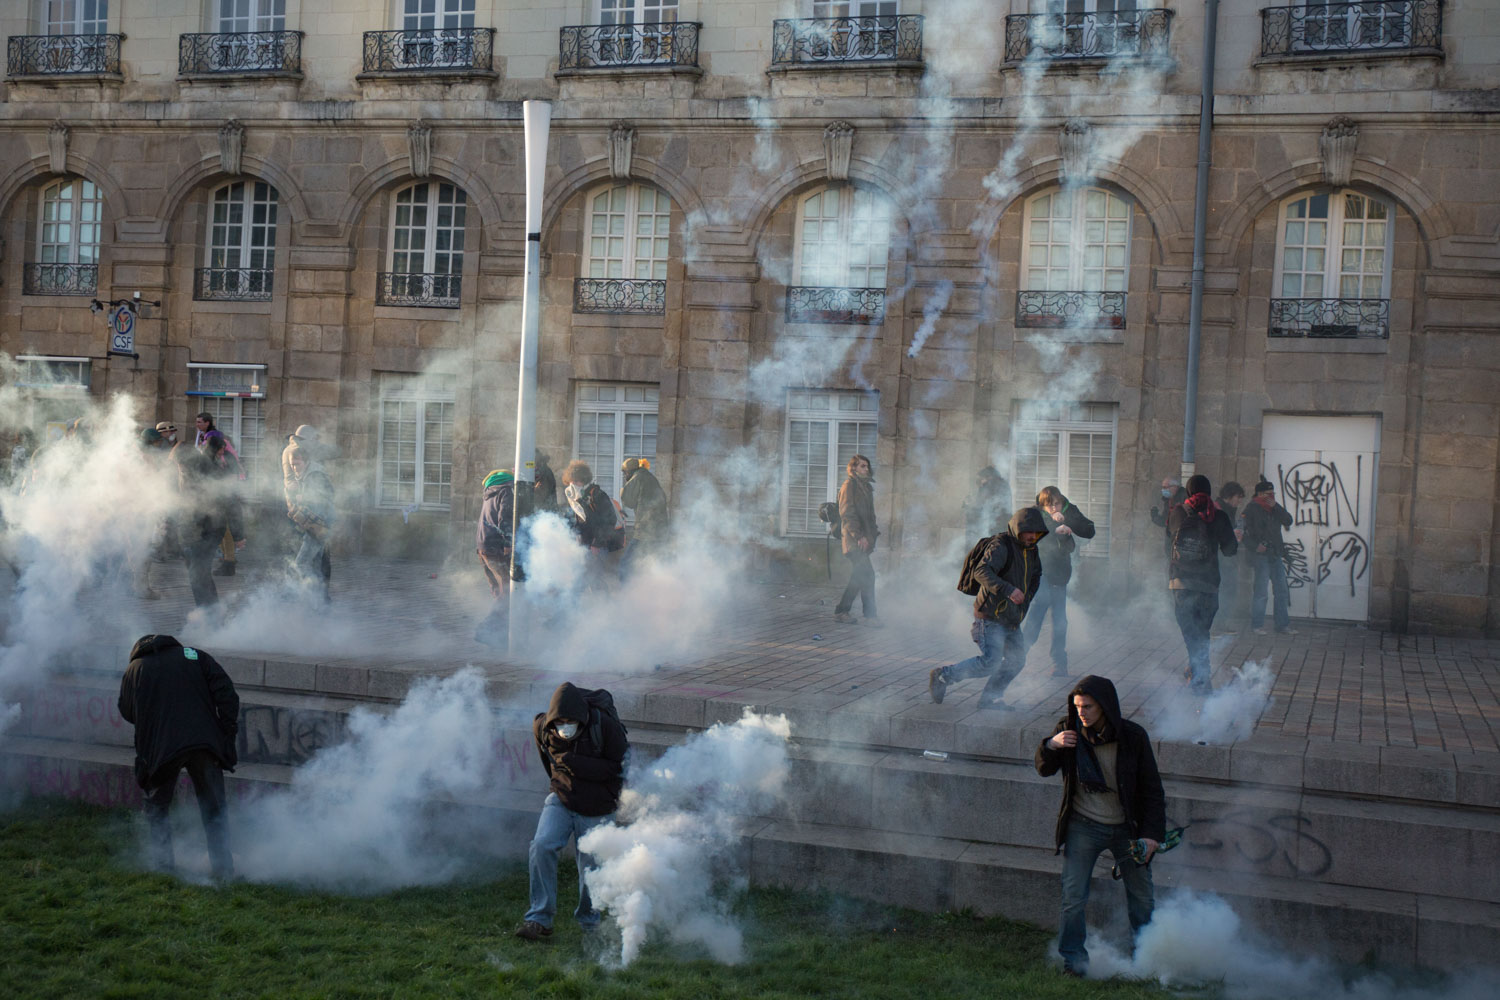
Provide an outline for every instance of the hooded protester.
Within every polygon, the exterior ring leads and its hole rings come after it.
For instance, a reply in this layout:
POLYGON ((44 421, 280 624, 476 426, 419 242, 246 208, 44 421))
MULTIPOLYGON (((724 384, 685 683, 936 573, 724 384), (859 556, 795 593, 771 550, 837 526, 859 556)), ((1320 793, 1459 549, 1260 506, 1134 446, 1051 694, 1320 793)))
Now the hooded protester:
POLYGON ((1051 654, 1054 677, 1065 677, 1069 673, 1066 648, 1067 628, 1067 589, 1072 574, 1072 554, 1076 546, 1075 538, 1090 539, 1096 535, 1095 525, 1054 486, 1047 486, 1037 494, 1037 505, 1052 523, 1051 531, 1037 545, 1043 573, 1043 581, 1026 619, 1023 632, 1028 650, 1035 643, 1046 615, 1050 610, 1052 618, 1051 654))
POLYGON ((1002 694, 1024 667, 1027 647, 1020 627, 1044 577, 1037 545, 1048 533, 1047 519, 1037 507, 1025 507, 1013 513, 1006 531, 988 539, 972 575, 978 585, 970 634, 981 654, 954 664, 933 669, 929 674, 929 689, 933 702, 942 704, 948 685, 970 678, 985 676, 989 678, 978 700, 979 709, 1009 710, 1002 694))
POLYGON ((222 880, 233 876, 233 864, 224 814, 226 806, 223 771, 233 771, 237 762, 236 741, 238 730, 239 699, 231 679, 209 653, 182 645, 169 635, 145 635, 134 644, 122 682, 117 706, 123 719, 134 726, 135 778, 145 793, 145 810, 149 821, 153 863, 162 870, 173 866, 172 833, 168 815, 181 771, 186 767, 195 791, 205 831, 214 876, 222 880))
POLYGON ((497 469, 488 473, 482 483, 483 493, 477 529, 477 552, 492 595, 495 599, 492 610, 476 631, 475 638, 482 643, 492 645, 502 643, 506 634, 502 628, 507 609, 505 598, 509 592, 511 559, 513 548, 513 524, 515 489, 514 476, 509 469, 497 469))
POLYGON ((1243 542, 1249 550, 1253 573, 1250 624, 1256 634, 1265 634, 1264 623, 1268 585, 1272 593, 1274 629, 1279 634, 1296 634, 1289 621, 1289 590, 1286 567, 1286 549, 1282 531, 1293 524, 1292 514, 1275 501, 1275 486, 1263 478, 1255 487, 1253 499, 1245 506, 1243 517, 1243 542))
POLYGON ((289 518, 301 534, 301 542, 293 562, 293 575, 306 585, 319 587, 324 604, 330 603, 331 563, 330 545, 336 514, 334 487, 321 459, 321 448, 305 438, 290 456, 294 482, 288 497, 289 518))
POLYGON ((847 476, 837 492, 842 550, 851 563, 850 579, 836 606, 834 616, 835 621, 846 624, 854 624, 856 620, 851 613, 856 594, 860 597, 865 624, 879 628, 875 594, 875 573, 871 559, 879 534, 873 499, 873 479, 871 463, 866 456, 855 454, 847 461, 847 476))
POLYGON ((1188 652, 1188 665, 1185 676, 1193 692, 1206 695, 1212 691, 1209 638, 1213 620, 1217 612, 1220 580, 1219 553, 1232 557, 1237 550, 1237 541, 1230 519, 1218 509, 1211 496, 1212 488, 1207 476, 1194 475, 1187 482, 1187 499, 1170 510, 1167 521, 1170 546, 1169 589, 1173 597, 1175 614, 1188 652))
MULTIPOLYGON (((575 846, 592 829, 608 821, 617 808, 623 784, 625 755, 628 749, 627 734, 614 710, 613 700, 607 691, 587 691, 565 681, 554 691, 547 712, 534 716, 533 736, 550 785, 529 851, 530 906, 514 935, 532 942, 551 935, 557 904, 557 865, 559 852, 573 838, 575 846)), ((587 872, 594 865, 591 856, 578 852, 579 902, 573 916, 586 931, 597 926, 602 916, 593 907, 587 884, 587 872)))
POLYGON ((1164 792, 1147 730, 1122 716, 1116 689, 1108 678, 1092 675, 1081 678, 1067 698, 1066 714, 1035 752, 1035 767, 1043 778, 1062 771, 1064 782, 1055 835, 1056 851, 1064 854, 1059 949, 1069 975, 1084 976, 1088 970, 1085 912, 1095 860, 1105 849, 1110 850, 1124 876, 1128 916, 1133 936, 1151 921, 1155 893, 1148 863, 1166 836, 1164 792), (1134 840, 1143 841, 1144 857, 1139 864, 1130 858, 1134 840))

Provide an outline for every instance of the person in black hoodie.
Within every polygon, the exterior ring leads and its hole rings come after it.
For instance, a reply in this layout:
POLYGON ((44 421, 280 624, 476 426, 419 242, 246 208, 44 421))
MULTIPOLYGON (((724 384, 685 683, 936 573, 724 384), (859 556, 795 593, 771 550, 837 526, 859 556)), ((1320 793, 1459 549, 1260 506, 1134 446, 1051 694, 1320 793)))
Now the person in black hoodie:
POLYGON ((1116 689, 1108 678, 1092 675, 1083 677, 1067 696, 1066 716, 1057 723, 1052 735, 1037 746, 1034 765, 1043 778, 1062 771, 1065 786, 1054 837, 1057 851, 1064 854, 1059 950, 1069 974, 1081 976, 1087 973, 1085 910, 1095 861, 1104 850, 1110 850, 1122 872, 1127 896, 1127 912, 1133 935, 1150 921, 1154 906, 1154 889, 1148 864, 1166 834, 1164 793, 1148 734, 1142 726, 1122 718, 1116 689), (1134 840, 1141 840, 1145 858, 1138 864, 1130 859, 1134 840))
MULTIPOLYGON (((547 712, 535 715, 532 732, 552 790, 545 800, 529 853, 530 906, 515 934, 522 939, 534 941, 551 935, 557 900, 557 855, 572 837, 576 844, 593 828, 607 821, 617 808, 623 784, 624 759, 628 746, 625 730, 614 713, 589 704, 590 693, 565 681, 555 690, 547 712)), ((601 915, 593 908, 585 875, 593 860, 581 851, 577 858, 580 899, 573 916, 586 931, 598 925, 601 915)))
POLYGON ((934 703, 942 703, 949 685, 968 678, 987 676, 988 680, 978 700, 979 709, 1009 710, 1003 699, 1004 690, 1025 665, 1026 645, 1020 627, 1041 583, 1043 572, 1036 545, 1048 534, 1046 519, 1037 507, 1024 507, 1012 514, 1007 531, 988 539, 982 560, 973 573, 981 586, 975 600, 971 639, 979 646, 980 654, 955 664, 933 669, 929 674, 929 691, 934 703))
POLYGON ((233 771, 237 758, 239 699, 231 679, 211 655, 201 650, 183 646, 169 635, 145 635, 135 643, 121 685, 118 707, 121 716, 134 726, 135 778, 145 793, 145 811, 150 824, 153 864, 165 871, 173 866, 172 835, 168 815, 180 773, 186 767, 195 791, 205 831, 214 877, 225 880, 234 874, 224 813, 226 805, 223 771, 233 771))
POLYGON ((1051 653, 1054 677, 1067 677, 1068 663, 1066 648, 1067 628, 1067 589, 1072 573, 1072 554, 1076 546, 1075 538, 1090 539, 1096 535, 1095 525, 1054 486, 1047 486, 1037 494, 1037 505, 1053 523, 1050 533, 1038 543, 1037 549, 1043 569, 1043 583, 1027 616, 1023 632, 1028 649, 1035 643, 1045 617, 1050 609, 1052 620, 1051 653))
POLYGON ((1189 663, 1185 676, 1195 694, 1208 694, 1212 690, 1209 645, 1210 630, 1218 608, 1218 591, 1220 583, 1219 552, 1229 557, 1237 552, 1237 541, 1230 518, 1218 509, 1212 498, 1210 481, 1206 476, 1194 475, 1187 482, 1188 498, 1170 510, 1168 517, 1168 532, 1171 543, 1170 552, 1169 587, 1173 597, 1176 618, 1187 649, 1189 663))

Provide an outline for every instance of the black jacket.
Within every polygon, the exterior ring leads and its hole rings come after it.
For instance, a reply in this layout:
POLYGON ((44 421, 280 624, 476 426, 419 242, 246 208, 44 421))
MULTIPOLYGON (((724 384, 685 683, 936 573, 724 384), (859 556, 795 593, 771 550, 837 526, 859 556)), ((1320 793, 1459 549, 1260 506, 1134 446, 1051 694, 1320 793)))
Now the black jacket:
POLYGON ((1281 559, 1285 559, 1285 547, 1282 530, 1293 525, 1292 515, 1277 502, 1269 512, 1252 500, 1247 502, 1243 507, 1244 544, 1248 552, 1255 554, 1269 554, 1281 559), (1266 545, 1266 553, 1255 553, 1260 544, 1266 545))
POLYGON ((1220 582, 1218 555, 1232 556, 1236 553, 1238 545, 1230 519, 1204 494, 1199 494, 1206 502, 1211 515, 1206 524, 1210 550, 1206 559, 1189 559, 1186 553, 1180 551, 1177 535, 1192 518, 1202 520, 1199 514, 1185 503, 1174 506, 1168 517, 1169 589, 1193 591, 1205 593, 1217 593, 1220 582))
POLYGON ((1163 528, 1164 532, 1164 551, 1167 558, 1171 559, 1172 547, 1172 537, 1168 522, 1171 509, 1185 501, 1188 495, 1184 487, 1179 486, 1170 498, 1165 500, 1162 504, 1154 506, 1150 509, 1150 516, 1154 524, 1163 528))
POLYGON ((1051 586, 1064 586, 1071 580, 1072 566, 1072 555, 1076 547, 1075 538, 1092 539, 1096 533, 1096 526, 1078 508, 1065 500, 1062 521, 1058 522, 1043 511, 1045 521, 1051 528, 1051 532, 1036 544, 1045 579, 1051 586), (1073 534, 1065 535, 1056 532, 1056 526, 1060 524, 1067 526, 1073 534))
POLYGON ((201 650, 186 648, 169 635, 147 635, 138 640, 131 652, 129 664, 122 679, 118 708, 123 719, 134 725, 135 771, 138 784, 146 790, 157 784, 158 771, 188 751, 207 750, 216 756, 224 768, 231 771, 237 762, 236 740, 238 731, 239 699, 230 678, 212 656, 201 650))
POLYGON ((1039 587, 1043 572, 1037 547, 1026 548, 1019 539, 1022 531, 1040 531, 1044 539, 1048 531, 1044 515, 1037 507, 1024 507, 1012 515, 1006 532, 989 538, 984 556, 974 573, 980 584, 980 591, 975 600, 974 611, 976 618, 998 620, 1011 627, 1019 627, 1039 587), (1018 606, 1008 598, 1018 589, 1025 597, 1018 606))
MULTIPOLYGON (((1093 698, 1103 709, 1118 746, 1116 760, 1117 792, 1133 837, 1162 841, 1165 836, 1165 810, 1164 793, 1148 734, 1140 725, 1122 718, 1114 684, 1106 678, 1089 674, 1068 693, 1066 717, 1058 721, 1051 736, 1070 728, 1078 732, 1082 729, 1073 700, 1075 694, 1085 694, 1093 698)), ((1061 770, 1064 776, 1064 789, 1055 832, 1056 851, 1061 852, 1065 839, 1077 781, 1076 748, 1052 749, 1049 744, 1050 737, 1040 743, 1035 753, 1035 766, 1041 776, 1048 777, 1061 770)))
POLYGON ((564 807, 583 816, 604 816, 616 811, 623 783, 623 762, 628 746, 624 730, 614 718, 589 706, 581 689, 565 681, 554 692, 548 711, 534 716, 533 732, 541 761, 550 778, 550 787, 564 807), (563 740, 553 725, 560 718, 578 721, 579 729, 572 740, 563 740), (593 731, 597 722, 600 738, 595 742, 593 731))

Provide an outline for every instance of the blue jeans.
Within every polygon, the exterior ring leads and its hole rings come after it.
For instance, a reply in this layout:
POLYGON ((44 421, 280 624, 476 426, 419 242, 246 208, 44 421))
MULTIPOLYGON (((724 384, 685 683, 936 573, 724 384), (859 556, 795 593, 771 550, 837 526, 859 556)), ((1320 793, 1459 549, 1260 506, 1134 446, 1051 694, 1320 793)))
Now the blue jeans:
POLYGON ((1268 580, 1272 593, 1274 627, 1279 632, 1289 627, 1289 590, 1285 564, 1281 558, 1272 552, 1252 554, 1254 575, 1251 601, 1250 624, 1252 628, 1260 628, 1264 625, 1268 580))
POLYGON ((1056 670, 1066 672, 1068 664, 1066 649, 1067 627, 1067 584, 1049 584, 1044 580, 1028 611, 1023 628, 1023 632, 1028 650, 1035 642, 1041 629, 1043 619, 1050 609, 1052 616, 1052 630, 1050 654, 1056 670))
POLYGON ((331 563, 327 545, 309 533, 304 533, 294 563, 295 575, 304 586, 318 589, 326 604, 330 599, 329 583, 331 576, 331 563))
POLYGON ((1062 900, 1058 949, 1068 968, 1083 972, 1087 970, 1086 929, 1085 912, 1095 860, 1108 848, 1121 869, 1127 897, 1127 911, 1133 938, 1151 919, 1154 907, 1154 888, 1149 866, 1138 866, 1129 858, 1131 835, 1128 825, 1104 825, 1074 814, 1069 820, 1064 842, 1064 862, 1062 874, 1062 900))
POLYGON ((997 620, 975 619, 971 627, 971 638, 979 647, 981 654, 944 668, 945 681, 952 682, 982 676, 990 678, 981 694, 981 703, 1000 699, 1009 684, 1025 666, 1026 646, 1020 627, 1011 627, 997 620))
POLYGON ((1218 606, 1218 594, 1174 589, 1173 594, 1176 619, 1185 643, 1189 661, 1188 678, 1194 692, 1205 694, 1211 691, 1210 631, 1218 606))
MULTIPOLYGON (((545 800, 534 837, 529 848, 530 905, 524 919, 551 928, 557 905, 557 873, 559 853, 571 838, 579 840, 593 828, 611 820, 612 816, 585 817, 564 807, 555 793, 549 793, 545 800)), ((590 928, 598 925, 602 915, 593 908, 586 881, 586 871, 595 865, 591 856, 578 851, 577 858, 579 889, 579 902, 574 915, 581 927, 590 928)))

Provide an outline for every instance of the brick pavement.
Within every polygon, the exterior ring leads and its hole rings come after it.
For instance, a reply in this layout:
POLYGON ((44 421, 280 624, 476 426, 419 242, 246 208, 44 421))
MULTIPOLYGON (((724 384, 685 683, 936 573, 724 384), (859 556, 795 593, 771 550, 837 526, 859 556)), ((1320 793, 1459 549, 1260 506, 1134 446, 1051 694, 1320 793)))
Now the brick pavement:
MULTIPOLYGON (((828 712, 874 719, 872 733, 907 733, 905 746, 931 732, 935 741, 963 723, 1038 728, 1056 717, 1071 681, 1052 678, 1047 628, 1006 697, 1018 710, 1004 714, 976 710, 980 681, 955 686, 942 706, 930 704, 926 676, 931 667, 969 656, 964 598, 944 594, 918 606, 883 595, 887 627, 840 626, 830 619, 838 587, 750 584, 734 599, 734 614, 703 622, 679 621, 672 628, 702 636, 696 654, 670 656, 632 672, 615 666, 612 650, 627 650, 640 639, 624 621, 610 641, 591 645, 582 659, 595 681, 621 685, 666 707, 677 699, 721 698, 793 711, 811 725, 828 712)), ((1222 686, 1234 665, 1261 660, 1275 673, 1271 702, 1255 722, 1257 738, 1492 754, 1500 751, 1500 641, 1397 635, 1350 625, 1299 621, 1297 636, 1220 635, 1215 638, 1215 681, 1222 686)), ((449 671, 468 662, 483 666, 496 680, 546 679, 557 668, 557 647, 534 663, 506 663, 503 656, 471 639, 487 599, 477 568, 352 557, 336 563, 333 612, 325 618, 309 612, 274 614, 253 629, 188 623, 191 603, 180 564, 156 564, 152 573, 161 601, 83 599, 93 630, 129 639, 146 630, 170 631, 212 649, 424 673, 449 671)), ((1127 713, 1151 726, 1165 706, 1180 703, 1186 651, 1165 607, 1154 613, 1137 604, 1110 621, 1091 620, 1075 607, 1069 641, 1073 677, 1093 671, 1115 679, 1127 713)), ((249 561, 241 575, 219 581, 229 615, 271 574, 249 561)), ((0 591, 8 614, 15 579, 0 569, 0 591)))

